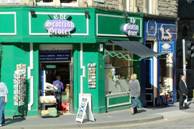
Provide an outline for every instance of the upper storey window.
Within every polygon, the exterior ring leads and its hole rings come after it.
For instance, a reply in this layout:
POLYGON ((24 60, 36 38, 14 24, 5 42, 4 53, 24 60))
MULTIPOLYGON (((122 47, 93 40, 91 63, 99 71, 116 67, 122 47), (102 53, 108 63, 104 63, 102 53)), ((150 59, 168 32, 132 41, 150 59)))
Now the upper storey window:
POLYGON ((37 5, 40 6, 69 6, 73 7, 78 6, 78 0, 37 0, 37 5))
POLYGON ((77 6, 78 6, 78 0, 60 0, 61 5, 64 6, 74 6, 72 7, 77 6))
POLYGON ((4 4, 11 3, 9 4, 16 3, 21 3, 21 0, 0 0, 0 4, 4 4))

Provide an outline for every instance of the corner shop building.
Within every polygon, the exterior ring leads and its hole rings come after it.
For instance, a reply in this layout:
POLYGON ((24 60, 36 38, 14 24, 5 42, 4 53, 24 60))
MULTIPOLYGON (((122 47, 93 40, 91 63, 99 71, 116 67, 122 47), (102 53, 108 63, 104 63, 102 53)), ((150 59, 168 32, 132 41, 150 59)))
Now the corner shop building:
MULTIPOLYGON (((46 81, 51 83, 57 74, 60 74, 65 84, 70 84, 72 92, 72 111, 76 112, 78 108, 79 98, 79 92, 91 93, 92 97, 92 108, 93 112, 104 112, 107 110, 105 90, 105 77, 104 54, 103 50, 104 44, 109 40, 129 40, 125 34, 120 29, 121 25, 126 22, 126 18, 122 12, 111 12, 90 8, 49 8, 17 7, 2 7, 0 10, 0 20, 1 64, 1 80, 7 84, 9 92, 8 99, 8 103, 5 110, 7 115, 13 115, 18 113, 18 107, 14 102, 15 95, 14 88, 15 78, 14 73, 18 64, 24 64, 26 71, 26 89, 24 93, 26 96, 24 100, 24 105, 19 110, 26 110, 28 115, 38 115, 40 105, 39 102, 39 98, 42 94, 42 86, 44 71, 46 72, 46 81), (90 72, 88 68, 95 66, 95 79, 90 81, 89 82, 90 75, 89 77, 90 72), (60 19, 65 19, 62 23, 60 19), (60 28, 65 28, 65 31, 64 31, 60 28)), ((137 36, 131 39, 137 41, 142 41, 142 16, 139 14, 130 14, 130 17, 134 17, 138 21, 139 28, 137 36)), ((121 102, 130 104, 129 96, 125 96, 112 101, 121 102)))

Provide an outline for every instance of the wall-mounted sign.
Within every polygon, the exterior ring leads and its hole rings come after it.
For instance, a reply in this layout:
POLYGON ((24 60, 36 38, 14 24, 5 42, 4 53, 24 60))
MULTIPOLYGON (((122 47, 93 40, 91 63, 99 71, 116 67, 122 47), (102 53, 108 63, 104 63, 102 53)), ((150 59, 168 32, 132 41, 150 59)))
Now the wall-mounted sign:
POLYGON ((75 28, 75 26, 73 22, 65 19, 60 18, 56 18, 56 15, 54 18, 56 19, 47 20, 45 23, 45 27, 47 30, 49 34, 54 35, 70 35, 70 34, 75 28))
POLYGON ((157 33, 157 22, 153 20, 148 20, 148 21, 146 25, 146 33, 147 37, 155 38, 157 33))
POLYGON ((139 29, 140 29, 138 24, 136 24, 136 19, 132 17, 131 16, 129 23, 125 24, 124 24, 122 28, 125 33, 129 36, 138 36, 139 34, 139 29))
POLYGON ((40 61, 70 61, 71 59, 71 51, 67 50, 55 50, 57 51, 51 50, 47 50, 43 51, 40 51, 40 61))
POLYGON ((173 41, 169 42, 159 41, 159 53, 173 53, 174 52, 174 48, 175 42, 173 41))
POLYGON ((89 88, 96 88, 96 63, 90 63, 86 66, 88 66, 88 82, 89 88))
POLYGON ((160 24, 160 26, 158 26, 158 39, 161 41, 167 41, 176 40, 176 25, 174 24, 160 24))

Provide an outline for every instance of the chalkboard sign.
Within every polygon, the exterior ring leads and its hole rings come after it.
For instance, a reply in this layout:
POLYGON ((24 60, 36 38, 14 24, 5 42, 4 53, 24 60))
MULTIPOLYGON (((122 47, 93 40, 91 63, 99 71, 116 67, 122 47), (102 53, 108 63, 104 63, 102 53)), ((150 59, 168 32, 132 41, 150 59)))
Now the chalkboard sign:
POLYGON ((86 116, 87 113, 87 115, 89 120, 94 121, 94 119, 91 109, 91 94, 81 94, 79 95, 80 99, 79 98, 80 102, 80 103, 78 111, 76 117, 76 121, 81 122, 81 124, 86 116))

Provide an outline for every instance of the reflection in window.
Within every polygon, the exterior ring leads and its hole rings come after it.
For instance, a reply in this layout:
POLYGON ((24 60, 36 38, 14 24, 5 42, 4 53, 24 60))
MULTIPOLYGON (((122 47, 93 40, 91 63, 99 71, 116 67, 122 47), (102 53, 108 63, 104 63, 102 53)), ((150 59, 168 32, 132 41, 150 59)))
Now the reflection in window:
MULTIPOLYGON (((128 79, 128 77, 131 73, 132 75, 133 70, 133 66, 132 68, 133 63, 132 61, 121 59, 117 57, 111 57, 110 55, 107 55, 106 59, 105 57, 105 65, 108 66, 113 66, 111 67, 115 68, 115 74, 121 79, 128 79)), ((108 45, 105 46, 105 49, 109 51, 114 51, 115 53, 120 52, 124 53, 122 54, 124 55, 128 55, 132 57, 131 53, 130 55, 128 51, 120 47, 120 46, 108 44, 108 45)))

